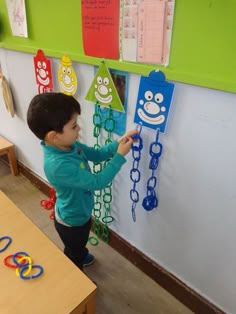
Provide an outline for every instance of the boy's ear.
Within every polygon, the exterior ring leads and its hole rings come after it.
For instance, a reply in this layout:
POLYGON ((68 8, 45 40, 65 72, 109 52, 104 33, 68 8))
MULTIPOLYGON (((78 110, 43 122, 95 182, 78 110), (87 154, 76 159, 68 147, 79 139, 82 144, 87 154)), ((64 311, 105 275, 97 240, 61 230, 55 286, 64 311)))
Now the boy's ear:
POLYGON ((46 140, 50 141, 51 142, 55 141, 55 140, 57 136, 57 132, 52 130, 53 131, 49 131, 46 136, 46 140))

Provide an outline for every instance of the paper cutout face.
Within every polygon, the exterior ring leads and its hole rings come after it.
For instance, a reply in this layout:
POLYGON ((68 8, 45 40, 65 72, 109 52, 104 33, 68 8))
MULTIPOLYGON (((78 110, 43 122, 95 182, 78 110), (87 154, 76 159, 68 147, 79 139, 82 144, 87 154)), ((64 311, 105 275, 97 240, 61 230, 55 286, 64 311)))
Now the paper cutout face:
POLYGON ((45 57, 45 56, 42 50, 38 50, 36 56, 34 56, 34 64, 36 80, 38 86, 38 90, 39 94, 41 93, 48 92, 52 91, 53 87, 52 73, 51 68, 51 61, 45 57))
POLYGON ((109 72, 105 63, 103 61, 97 72, 86 96, 85 99, 103 106, 107 107, 111 106, 112 109, 115 110, 123 112, 125 111, 118 94, 111 76, 109 72))
MULTIPOLYGON (((127 110, 128 87, 128 74, 129 73, 116 70, 111 70, 110 72, 115 86, 125 111, 127 110)), ((125 133, 126 127, 126 112, 113 111, 113 118, 115 121, 115 127, 113 132, 121 136, 125 133)), ((100 107, 100 111, 102 118, 102 126, 104 127, 105 120, 109 117, 109 109, 105 107, 100 107)))
POLYGON ((164 134, 166 125, 172 97, 174 88, 174 84, 165 81, 165 76, 163 72, 156 70, 153 71, 151 71, 148 77, 141 76, 138 97, 136 107, 136 111, 134 121, 136 123, 142 123, 142 125, 153 129, 158 129, 164 134))
POLYGON ((77 78, 74 70, 72 66, 72 63, 70 59, 67 55, 63 55, 61 61, 61 63, 58 70, 58 80, 61 92, 67 95, 75 95, 77 90, 77 78))

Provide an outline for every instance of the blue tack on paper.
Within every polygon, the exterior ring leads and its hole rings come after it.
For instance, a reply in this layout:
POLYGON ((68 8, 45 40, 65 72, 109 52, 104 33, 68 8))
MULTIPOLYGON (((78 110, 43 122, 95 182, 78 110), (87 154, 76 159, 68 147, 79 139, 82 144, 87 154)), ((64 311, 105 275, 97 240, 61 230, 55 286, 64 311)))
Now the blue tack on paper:
POLYGON ((174 88, 174 84, 166 81, 164 73, 158 70, 154 70, 150 72, 148 77, 141 76, 138 95, 134 120, 135 123, 140 124, 140 122, 143 126, 157 130, 163 133, 165 132, 166 125, 170 107, 172 97, 174 88))

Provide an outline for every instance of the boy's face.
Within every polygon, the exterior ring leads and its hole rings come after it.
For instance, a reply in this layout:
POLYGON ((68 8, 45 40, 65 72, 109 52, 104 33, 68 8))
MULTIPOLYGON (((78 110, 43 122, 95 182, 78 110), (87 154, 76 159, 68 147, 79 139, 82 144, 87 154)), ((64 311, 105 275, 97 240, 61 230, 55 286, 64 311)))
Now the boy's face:
POLYGON ((64 127, 63 129, 63 133, 57 133, 57 141, 56 146, 57 146, 62 149, 70 149, 73 144, 74 144, 78 137, 78 135, 80 128, 78 124, 77 123, 77 119, 78 115, 76 112, 69 121, 64 127))

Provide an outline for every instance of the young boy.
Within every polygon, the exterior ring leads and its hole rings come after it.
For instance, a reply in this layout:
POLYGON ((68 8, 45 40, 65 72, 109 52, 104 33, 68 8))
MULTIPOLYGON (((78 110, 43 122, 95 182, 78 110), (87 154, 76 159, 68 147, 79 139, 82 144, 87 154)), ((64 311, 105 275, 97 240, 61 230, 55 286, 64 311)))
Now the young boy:
POLYGON ((74 97, 59 93, 43 93, 35 96, 30 103, 27 114, 27 119, 28 125, 31 130, 38 138, 42 140, 41 144, 44 152, 44 169, 46 177, 56 191, 55 220, 55 227, 65 247, 64 250, 65 255, 75 263, 80 269, 94 262, 94 256, 88 252, 86 246, 88 239, 91 226, 91 216, 94 203, 93 191, 105 188, 114 178, 126 161, 125 156, 130 150, 132 142, 131 136, 137 133, 137 131, 132 131, 128 132, 122 137, 115 141, 96 150, 81 143, 77 139, 80 128, 77 122, 77 118, 81 111, 80 105, 74 97), (102 171, 96 174, 91 173, 90 167, 88 161, 99 162, 110 158, 112 158, 107 164, 102 171))

